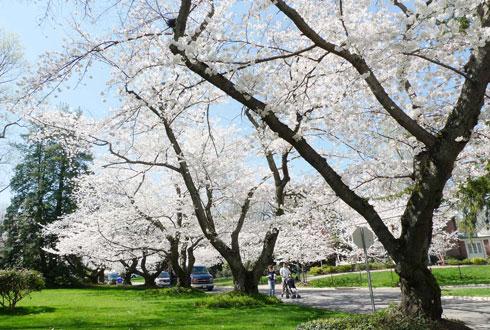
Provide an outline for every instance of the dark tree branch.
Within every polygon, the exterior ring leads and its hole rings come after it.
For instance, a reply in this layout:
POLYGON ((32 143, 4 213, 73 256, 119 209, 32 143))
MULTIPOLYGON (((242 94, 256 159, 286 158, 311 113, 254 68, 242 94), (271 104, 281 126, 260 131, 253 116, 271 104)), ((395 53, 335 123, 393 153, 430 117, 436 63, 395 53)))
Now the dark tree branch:
POLYGON ((374 73, 362 57, 325 40, 315 31, 309 26, 303 18, 296 10, 289 6, 282 0, 273 1, 278 9, 282 11, 296 26, 303 34, 318 46, 346 60, 363 76, 371 91, 378 101, 391 116, 396 121, 416 138, 427 146, 432 146, 435 142, 435 137, 418 124, 418 123, 406 114, 389 96, 379 81, 374 73))

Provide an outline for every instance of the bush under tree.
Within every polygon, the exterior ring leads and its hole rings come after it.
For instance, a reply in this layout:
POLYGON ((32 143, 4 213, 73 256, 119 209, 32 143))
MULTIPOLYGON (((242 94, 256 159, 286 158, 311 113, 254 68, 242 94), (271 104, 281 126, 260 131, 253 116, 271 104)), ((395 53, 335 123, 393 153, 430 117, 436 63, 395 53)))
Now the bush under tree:
POLYGON ((0 305, 5 309, 13 310, 19 301, 34 291, 40 291, 45 285, 44 279, 40 273, 36 271, 23 269, 18 270, 12 269, 7 269, 5 270, 0 270, 0 305))

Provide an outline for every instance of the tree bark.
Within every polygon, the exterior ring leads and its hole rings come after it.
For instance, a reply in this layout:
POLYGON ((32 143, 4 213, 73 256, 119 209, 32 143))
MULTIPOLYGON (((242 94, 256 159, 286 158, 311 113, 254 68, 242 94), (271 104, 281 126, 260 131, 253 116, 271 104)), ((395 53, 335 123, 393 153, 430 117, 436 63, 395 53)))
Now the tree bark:
POLYGON ((233 270, 232 268, 232 272, 234 281, 234 290, 240 292, 252 295, 258 294, 258 286, 260 279, 260 275, 258 278, 253 271, 249 271, 244 268, 240 270, 233 270))
POLYGON ((170 243, 170 255, 169 257, 172 268, 175 273, 177 277, 177 281, 176 285, 180 287, 191 288, 191 279, 190 277, 195 261, 194 253, 193 252, 195 247, 192 243, 189 247, 185 244, 181 247, 179 253, 179 249, 180 237, 170 237, 166 237, 170 243))
POLYGON ((105 269, 104 268, 100 268, 98 271, 97 278, 98 283, 104 283, 105 279, 104 274, 105 269))
POLYGON ((440 319, 442 314, 441 291, 439 286, 435 278, 429 269, 424 265, 418 265, 414 262, 405 262, 397 266, 397 272, 400 276, 401 300, 401 304, 400 306, 405 313, 409 315, 418 315, 422 313, 431 318, 432 319, 440 319))

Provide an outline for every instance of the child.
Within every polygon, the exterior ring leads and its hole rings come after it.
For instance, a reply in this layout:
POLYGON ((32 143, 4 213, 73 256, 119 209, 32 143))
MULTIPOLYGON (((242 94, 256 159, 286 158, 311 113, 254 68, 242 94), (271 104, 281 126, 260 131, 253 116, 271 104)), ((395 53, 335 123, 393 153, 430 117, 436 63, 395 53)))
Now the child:
POLYGON ((275 282, 276 276, 273 265, 269 265, 268 268, 268 276, 269 292, 269 296, 274 296, 275 294, 275 282))

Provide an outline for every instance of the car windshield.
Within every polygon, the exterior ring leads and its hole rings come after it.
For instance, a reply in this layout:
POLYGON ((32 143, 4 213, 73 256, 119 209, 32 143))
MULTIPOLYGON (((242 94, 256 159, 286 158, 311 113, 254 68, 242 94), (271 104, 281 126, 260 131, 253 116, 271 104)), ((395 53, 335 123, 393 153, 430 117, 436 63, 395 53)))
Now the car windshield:
POLYGON ((197 266, 193 267, 192 273, 197 274, 208 274, 208 271, 206 267, 204 266, 197 266))
POLYGON ((109 279, 117 279, 118 275, 119 277, 118 273, 110 273, 108 276, 109 279))
POLYGON ((159 276, 159 278, 169 278, 169 273, 167 272, 161 272, 159 276))

